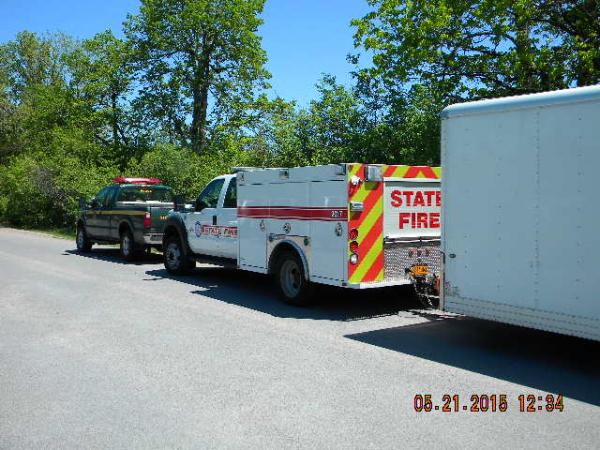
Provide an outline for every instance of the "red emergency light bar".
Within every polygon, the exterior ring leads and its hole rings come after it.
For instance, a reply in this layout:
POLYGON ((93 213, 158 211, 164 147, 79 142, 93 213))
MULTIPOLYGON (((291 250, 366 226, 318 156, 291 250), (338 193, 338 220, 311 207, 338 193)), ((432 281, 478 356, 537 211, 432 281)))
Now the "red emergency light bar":
POLYGON ((125 177, 121 176, 113 179, 114 182, 118 184, 131 184, 152 185, 156 185, 161 184, 161 180, 157 178, 139 178, 125 177))

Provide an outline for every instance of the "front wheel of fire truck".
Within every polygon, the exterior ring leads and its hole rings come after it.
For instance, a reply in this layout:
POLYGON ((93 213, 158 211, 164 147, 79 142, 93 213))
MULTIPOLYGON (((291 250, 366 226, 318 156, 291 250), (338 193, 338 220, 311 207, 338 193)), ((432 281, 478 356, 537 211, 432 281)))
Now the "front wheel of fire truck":
POLYGON ((170 236, 165 242, 163 249, 163 259, 164 265, 168 272, 173 275, 184 275, 189 273, 196 265, 195 261, 188 259, 185 254, 180 239, 176 236, 170 236))
POLYGON ((278 261, 276 276, 277 281, 281 298, 287 303, 298 306, 306 306, 311 303, 313 291, 313 287, 309 280, 307 280, 302 262, 296 253, 291 251, 285 251, 279 256, 278 261))

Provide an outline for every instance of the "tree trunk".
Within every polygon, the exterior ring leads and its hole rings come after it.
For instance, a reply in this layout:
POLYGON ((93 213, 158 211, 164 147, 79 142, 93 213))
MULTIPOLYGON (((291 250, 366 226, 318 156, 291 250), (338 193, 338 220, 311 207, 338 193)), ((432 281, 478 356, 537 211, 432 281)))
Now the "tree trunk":
POLYGON ((193 149, 199 154, 204 151, 207 143, 206 133, 207 129, 207 120, 208 98, 210 83, 210 55, 206 50, 202 56, 202 60, 197 68, 192 89, 193 93, 193 100, 192 123, 191 137, 193 149))
POLYGON ((118 107, 117 102, 118 97, 114 90, 111 94, 112 121, 113 146, 115 150, 115 152, 118 151, 119 145, 118 123, 117 108, 118 107))

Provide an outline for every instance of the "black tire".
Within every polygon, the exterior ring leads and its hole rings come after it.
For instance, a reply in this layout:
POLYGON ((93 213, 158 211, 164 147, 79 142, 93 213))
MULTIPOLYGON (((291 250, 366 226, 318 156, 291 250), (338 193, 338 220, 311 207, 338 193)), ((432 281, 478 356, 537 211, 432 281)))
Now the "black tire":
POLYGON ((189 274, 196 265, 195 261, 191 260, 186 256, 181 242, 178 236, 170 236, 165 240, 165 244, 163 247, 163 262, 166 269, 171 275, 184 275, 189 274))
POLYGON ((133 235, 128 228, 121 233, 120 238, 120 254, 123 259, 128 262, 134 261, 140 256, 140 252, 133 238, 133 235))
POLYGON ((77 228, 76 239, 76 245, 79 252, 85 253, 90 252, 93 244, 89 239, 83 225, 79 225, 77 228))
POLYGON ((313 285, 306 279, 306 275, 302 261, 296 252, 290 251, 286 251, 281 254, 278 259, 275 274, 280 296, 282 300, 289 304, 297 306, 306 306, 311 304, 313 299, 313 285))

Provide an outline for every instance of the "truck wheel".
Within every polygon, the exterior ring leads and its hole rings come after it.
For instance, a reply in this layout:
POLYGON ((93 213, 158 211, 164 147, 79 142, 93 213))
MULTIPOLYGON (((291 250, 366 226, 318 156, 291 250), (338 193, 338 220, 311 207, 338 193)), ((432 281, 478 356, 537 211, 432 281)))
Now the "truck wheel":
POLYGON ((281 298, 287 303, 298 306, 305 306, 310 304, 312 299, 313 287, 311 283, 306 279, 305 274, 304 267, 301 260, 295 252, 284 252, 279 258, 276 276, 281 298))
POLYGON ((122 258, 127 261, 130 262, 134 261, 139 255, 139 251, 136 247, 131 231, 127 229, 122 232, 120 238, 120 253, 122 258))
POLYGON ((165 268, 170 274, 177 275, 184 275, 189 273, 195 266, 196 262, 187 258, 184 253, 180 239, 176 236, 170 236, 165 242, 163 249, 163 260, 165 268))
POLYGON ((90 252, 92 247, 92 242, 88 239, 87 234, 83 226, 77 226, 76 242, 77 250, 80 252, 90 252))

